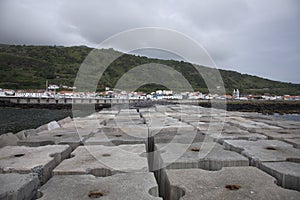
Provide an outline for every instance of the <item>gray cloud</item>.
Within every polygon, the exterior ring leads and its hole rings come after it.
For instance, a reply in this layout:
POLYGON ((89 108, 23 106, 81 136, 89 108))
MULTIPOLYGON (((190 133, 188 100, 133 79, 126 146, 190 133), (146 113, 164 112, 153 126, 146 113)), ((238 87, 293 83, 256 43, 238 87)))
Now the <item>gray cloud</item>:
POLYGON ((225 0, 197 0, 177 1, 173 0, 157 1, 114 0, 108 1, 89 0, 85 1, 63 0, 29 0, 25 1, 19 0, 1 0, 0 5, 0 43, 17 44, 46 44, 69 45, 82 45, 95 46, 107 38, 119 32, 134 28, 154 26, 173 29, 183 33, 194 39, 205 47, 220 68, 229 69, 277 80, 300 83, 300 69, 299 65, 300 57, 300 29, 298 25, 300 17, 300 4, 298 0, 225 0))

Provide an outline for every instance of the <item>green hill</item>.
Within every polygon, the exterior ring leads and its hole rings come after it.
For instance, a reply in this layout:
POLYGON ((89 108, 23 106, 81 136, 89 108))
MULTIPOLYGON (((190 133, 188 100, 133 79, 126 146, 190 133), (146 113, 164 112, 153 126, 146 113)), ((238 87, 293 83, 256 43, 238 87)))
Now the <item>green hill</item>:
MULTIPOLYGON (((83 46, 70 47, 52 46, 40 46, 0 45, 0 88, 25 89, 41 89, 45 88, 45 81, 48 79, 49 83, 73 86, 78 69, 83 61, 93 48, 83 46)), ((103 90, 105 86, 113 87, 124 73, 136 66, 149 63, 157 63, 169 66, 180 72, 189 82, 195 91, 207 92, 206 85, 204 81, 191 64, 183 61, 165 60, 149 58, 142 56, 137 56, 128 54, 124 54, 112 63, 109 66, 103 75, 97 86, 98 90, 103 90)), ((280 95, 286 94, 295 95, 300 95, 300 84, 293 84, 274 81, 232 71, 220 70, 220 71, 227 93, 231 93, 234 88, 238 88, 243 94, 261 94, 266 93, 280 95)), ((144 91, 152 91, 158 89, 163 89, 161 85, 149 84, 138 89, 144 91)), ((111 49, 100 49, 103 53, 105 61, 105 56, 109 57, 111 53, 119 53, 111 49)), ((207 74, 211 73, 211 69, 206 67, 201 66, 201 70, 207 74)))

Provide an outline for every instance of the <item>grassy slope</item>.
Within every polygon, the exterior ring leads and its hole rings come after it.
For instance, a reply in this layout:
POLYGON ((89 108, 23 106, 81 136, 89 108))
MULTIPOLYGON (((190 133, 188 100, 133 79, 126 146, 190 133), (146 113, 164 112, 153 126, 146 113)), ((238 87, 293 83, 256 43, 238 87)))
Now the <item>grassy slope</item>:
MULTIPOLYGON (((44 88, 45 80, 49 80, 49 83, 73 85, 76 75, 80 65, 92 49, 84 46, 74 47, 46 46, 22 46, 0 45, 0 88, 12 88, 16 89, 39 88, 44 88)), ((148 63, 160 63, 172 67, 183 74, 183 75, 189 82, 193 86, 194 90, 199 90, 203 92, 207 92, 206 85, 202 78, 198 74, 194 67, 189 63, 171 60, 163 60, 155 59, 125 54, 111 63, 99 82, 98 89, 102 89, 106 86, 113 87, 124 73, 136 66, 148 63)), ((239 88, 242 93, 262 94, 267 93, 280 95, 287 94, 300 94, 300 84, 295 84, 273 81, 254 76, 239 73, 234 71, 220 70, 221 75, 223 79, 225 87, 228 93, 235 88, 239 88)), ((111 54, 118 53, 110 49, 106 50, 102 50, 104 57, 100 59, 105 61, 111 54)), ((161 87, 153 84, 139 88, 144 91, 152 91, 161 87)), ((211 68, 201 67, 204 73, 211 73, 211 68)))

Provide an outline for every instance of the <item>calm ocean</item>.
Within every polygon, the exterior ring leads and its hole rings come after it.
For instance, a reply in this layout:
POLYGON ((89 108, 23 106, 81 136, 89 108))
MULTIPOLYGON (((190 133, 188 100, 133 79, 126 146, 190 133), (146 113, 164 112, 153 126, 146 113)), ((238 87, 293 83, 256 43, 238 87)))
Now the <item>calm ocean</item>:
POLYGON ((33 108, 29 109, 13 108, 0 107, 0 134, 11 132, 15 133, 22 130, 27 129, 36 128, 51 121, 55 120, 59 120, 64 118, 68 116, 72 116, 72 110, 68 110, 38 109, 33 108))

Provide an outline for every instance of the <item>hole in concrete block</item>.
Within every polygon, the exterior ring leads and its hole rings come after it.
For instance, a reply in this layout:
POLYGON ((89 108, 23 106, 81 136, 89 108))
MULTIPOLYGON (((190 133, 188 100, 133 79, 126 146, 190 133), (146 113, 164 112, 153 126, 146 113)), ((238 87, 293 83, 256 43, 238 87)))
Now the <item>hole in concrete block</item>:
POLYGON ((175 186, 171 185, 170 188, 170 195, 169 199, 172 200, 178 200, 185 195, 185 190, 177 186, 175 186))
POLYGON ((107 121, 105 120, 101 122, 100 121, 100 125, 106 126, 107 125, 107 121))
POLYGON ((42 192, 38 190, 37 193, 36 198, 38 199, 42 197, 43 197, 43 193, 42 192))
POLYGON ((240 185, 232 184, 230 185, 226 185, 225 188, 229 190, 238 190, 242 187, 240 185))
POLYGON ((110 157, 111 155, 112 154, 104 153, 106 154, 102 154, 102 157, 110 157))
POLYGON ((201 148, 194 147, 190 148, 190 151, 197 152, 201 151, 200 150, 200 149, 201 148))
POLYGON ((60 134, 56 134, 58 135, 54 135, 54 137, 62 137, 64 135, 60 134))
POLYGON ((286 161, 289 162, 300 163, 300 158, 287 158, 286 161))
POLYGON ((101 191, 90 191, 88 195, 88 197, 92 199, 99 198, 106 195, 106 193, 101 191))
POLYGON ((159 197, 158 188, 159 187, 151 187, 153 188, 149 189, 148 193, 152 196, 157 197, 159 197))
POLYGON ((225 134, 232 135, 236 134, 236 132, 225 132, 225 134))
POLYGON ((118 134, 116 134, 112 136, 116 137, 122 137, 122 135, 118 134))
POLYGON ((58 155, 58 153, 53 153, 48 156, 55 158, 54 157, 58 155))
POLYGON ((277 133, 281 134, 287 134, 289 132, 285 132, 281 131, 277 133))
POLYGON ((14 157, 21 157, 25 155, 26 154, 15 154, 14 157))
POLYGON ((270 146, 269 146, 264 149, 268 150, 277 150, 276 147, 270 146))

